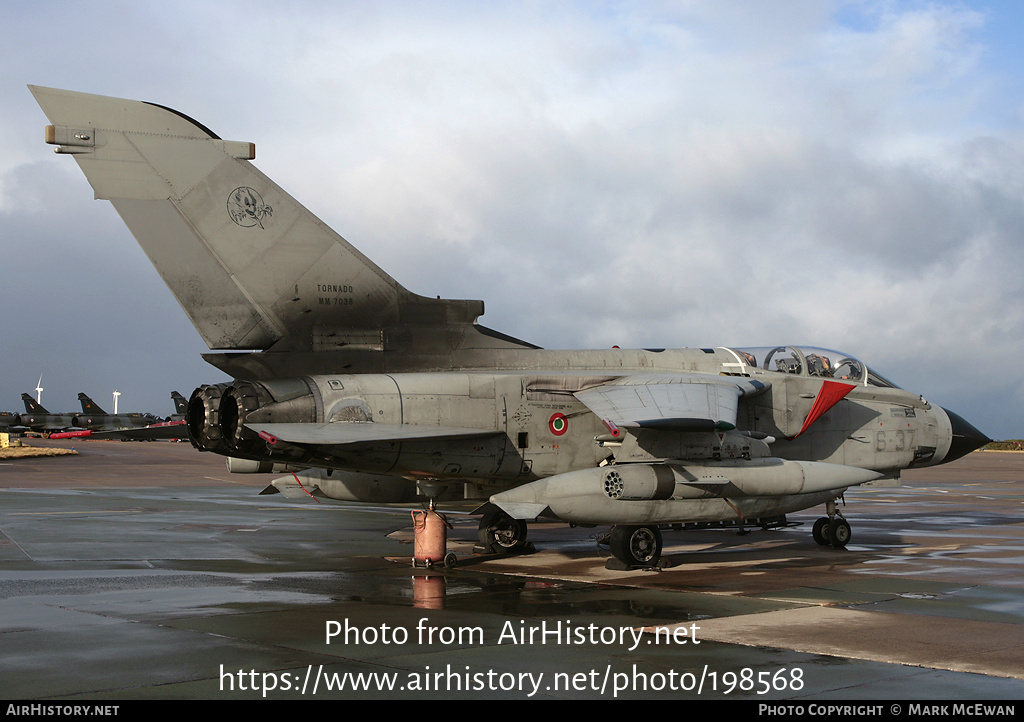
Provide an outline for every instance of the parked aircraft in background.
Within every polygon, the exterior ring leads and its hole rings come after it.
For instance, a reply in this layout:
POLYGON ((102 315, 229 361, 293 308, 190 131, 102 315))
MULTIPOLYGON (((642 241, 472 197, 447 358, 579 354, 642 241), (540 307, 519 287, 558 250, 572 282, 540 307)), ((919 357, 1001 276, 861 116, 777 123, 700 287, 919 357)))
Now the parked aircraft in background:
POLYGON ((171 396, 175 410, 174 414, 167 418, 167 421, 173 421, 182 420, 185 418, 187 407, 187 400, 183 395, 176 391, 172 391, 171 396))
POLYGON ((59 414, 50 413, 29 394, 23 392, 22 397, 25 406, 26 412, 19 415, 19 425, 30 430, 40 432, 51 432, 75 427, 75 414, 71 413, 59 414))
POLYGON ((75 417, 75 426, 96 431, 145 427, 157 422, 159 418, 149 413, 134 413, 108 414, 95 403, 89 396, 80 392, 78 396, 82 409, 82 414, 75 417))
POLYGON ((189 117, 159 105, 32 86, 32 92, 50 120, 45 140, 76 160, 99 198, 111 201, 211 349, 229 350, 203 357, 236 381, 199 387, 190 398, 186 419, 196 448, 243 459, 300 466, 324 496, 362 501, 406 501, 430 497, 481 501, 481 542, 492 549, 519 549, 525 542, 527 522, 544 516, 582 525, 614 525, 607 539, 613 554, 627 565, 653 565, 662 553, 661 524, 731 520, 746 524, 770 524, 787 513, 823 504, 826 512, 812 531, 818 543, 844 546, 852 531, 834 503, 848 487, 897 476, 903 468, 940 464, 959 457, 989 440, 965 420, 889 382, 850 354, 799 346, 567 351, 546 350, 476 324, 483 302, 422 297, 404 288, 254 167, 252 143, 225 141, 189 117))
MULTIPOLYGON (((93 440, 182 440, 188 438, 184 417, 184 413, 187 402, 179 392, 173 391, 171 396, 176 412, 162 421, 151 414, 144 414, 151 422, 143 426, 124 426, 102 430, 87 429, 55 434, 50 438, 87 438, 93 440)), ((84 394, 80 394, 84 410, 87 402, 93 405, 89 408, 99 408, 87 397, 82 401, 84 394)))
MULTIPOLYGON (((160 440, 181 440, 189 438, 184 419, 173 421, 159 421, 144 427, 115 429, 102 431, 93 431, 89 430, 67 434, 68 438, 73 436, 96 440, 149 441, 160 440)), ((62 434, 55 434, 50 438, 61 438, 62 434)))

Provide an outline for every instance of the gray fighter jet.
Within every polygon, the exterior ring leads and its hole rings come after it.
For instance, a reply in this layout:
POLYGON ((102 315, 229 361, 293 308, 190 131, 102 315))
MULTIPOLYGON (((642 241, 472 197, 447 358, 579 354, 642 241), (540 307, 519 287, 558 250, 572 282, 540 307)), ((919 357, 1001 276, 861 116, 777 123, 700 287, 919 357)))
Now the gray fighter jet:
POLYGON ((826 512, 812 531, 818 543, 844 546, 851 529, 834 504, 848 487, 898 476, 902 469, 948 462, 984 444, 988 438, 960 417, 892 384, 850 354, 800 346, 573 351, 546 350, 479 325, 482 301, 429 299, 404 288, 254 167, 255 145, 223 140, 200 122, 160 105, 37 87, 30 88, 50 121, 45 140, 76 160, 99 198, 112 203, 212 350, 203 358, 237 380, 196 389, 186 411, 190 437, 195 447, 262 465, 304 467, 307 490, 332 498, 376 502, 439 498, 481 502, 481 545, 499 551, 524 547, 528 521, 544 517, 584 525, 614 525, 607 539, 612 553, 626 565, 653 565, 662 553, 661 526, 674 523, 731 521, 767 526, 790 512, 824 504, 826 512))

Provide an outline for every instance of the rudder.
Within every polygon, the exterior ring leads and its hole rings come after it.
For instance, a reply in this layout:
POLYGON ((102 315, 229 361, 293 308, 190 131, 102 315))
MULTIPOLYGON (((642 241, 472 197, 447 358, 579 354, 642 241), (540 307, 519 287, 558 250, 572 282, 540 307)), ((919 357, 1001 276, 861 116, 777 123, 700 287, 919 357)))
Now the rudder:
POLYGON ((22 393, 22 399, 27 413, 32 414, 49 414, 49 412, 27 393, 22 393))
POLYGON ((80 402, 82 408, 83 414, 90 415, 106 415, 106 412, 99 407, 92 399, 83 392, 78 393, 78 399, 80 402))

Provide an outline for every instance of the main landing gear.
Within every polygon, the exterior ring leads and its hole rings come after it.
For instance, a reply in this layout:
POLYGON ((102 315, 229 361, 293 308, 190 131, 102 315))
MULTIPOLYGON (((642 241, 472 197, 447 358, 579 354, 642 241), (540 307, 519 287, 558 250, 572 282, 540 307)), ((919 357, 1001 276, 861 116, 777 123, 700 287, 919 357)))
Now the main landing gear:
POLYGON ((828 501, 826 507, 828 516, 819 518, 814 524, 812 530, 812 535, 816 543, 825 546, 831 546, 835 548, 845 548, 851 538, 851 526, 838 512, 834 501, 828 501))
POLYGON ((660 559, 663 547, 662 535, 658 527, 651 525, 617 525, 611 529, 606 538, 612 555, 628 569, 637 568, 651 568, 657 566, 660 559))
POLYGON ((518 554, 530 551, 530 545, 527 541, 527 525, 525 521, 515 519, 496 507, 485 512, 481 519, 478 530, 478 543, 474 551, 485 554, 518 554))
POLYGON ((607 546, 614 559, 608 559, 606 566, 610 569, 622 570, 655 568, 662 559, 662 530, 652 524, 635 525, 631 524, 617 524, 609 529, 607 534, 597 540, 598 547, 607 546))

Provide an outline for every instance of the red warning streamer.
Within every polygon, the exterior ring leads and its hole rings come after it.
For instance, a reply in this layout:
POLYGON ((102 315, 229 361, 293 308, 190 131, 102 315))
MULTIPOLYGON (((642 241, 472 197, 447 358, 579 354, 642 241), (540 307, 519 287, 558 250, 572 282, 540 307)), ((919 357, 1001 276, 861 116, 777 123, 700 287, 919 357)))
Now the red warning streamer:
POLYGON ((834 381, 825 380, 800 431, 789 439, 795 439, 803 433, 818 419, 845 397, 853 389, 853 385, 834 381))

